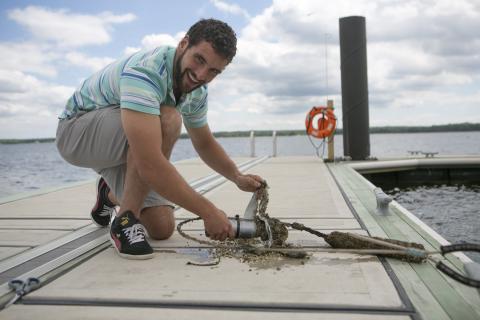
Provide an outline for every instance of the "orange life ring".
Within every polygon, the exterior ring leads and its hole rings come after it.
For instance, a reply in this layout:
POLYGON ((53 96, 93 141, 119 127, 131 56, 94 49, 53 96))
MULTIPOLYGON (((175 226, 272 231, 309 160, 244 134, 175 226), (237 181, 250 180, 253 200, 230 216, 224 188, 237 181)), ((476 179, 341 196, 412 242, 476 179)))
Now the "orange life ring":
POLYGON ((314 137, 321 139, 331 136, 334 132, 336 128, 336 118, 334 114, 332 109, 322 106, 314 106, 307 115, 305 123, 306 127, 307 134, 314 137), (317 127, 315 129, 314 124, 316 120, 317 127))

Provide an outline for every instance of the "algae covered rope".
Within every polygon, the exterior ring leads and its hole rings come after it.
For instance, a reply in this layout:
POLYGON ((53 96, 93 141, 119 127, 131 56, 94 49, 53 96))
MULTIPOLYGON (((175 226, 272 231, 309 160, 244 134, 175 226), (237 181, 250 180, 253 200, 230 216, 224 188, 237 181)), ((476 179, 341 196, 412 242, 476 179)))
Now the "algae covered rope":
MULTIPOLYGON (((255 221, 257 228, 256 236, 265 241, 269 238, 269 233, 266 226, 265 219, 268 222, 273 240, 274 248, 257 248, 249 246, 239 246, 229 245, 211 241, 198 239, 183 232, 180 228, 185 224, 201 218, 188 219, 178 224, 177 229, 183 237, 194 241, 220 249, 229 250, 243 250, 247 252, 259 254, 262 252, 276 252, 288 255, 289 250, 285 250, 285 242, 288 237, 288 231, 287 226, 300 231, 305 231, 322 238, 334 249, 345 249, 352 253, 365 254, 372 254, 418 263, 423 262, 428 256, 423 245, 421 244, 391 239, 387 239, 376 237, 372 237, 346 232, 334 231, 328 234, 315 230, 297 222, 289 223, 283 222, 275 218, 270 218, 267 212, 266 212, 269 200, 268 186, 265 181, 257 192, 257 205, 255 221)), ((295 248, 297 251, 305 248, 295 248)))
MULTIPOLYGON (((266 212, 269 199, 268 186, 265 182, 258 191, 260 201, 258 214, 265 216, 273 222, 276 228, 281 228, 277 225, 281 224, 283 227, 288 226, 294 229, 308 232, 322 238, 333 248, 343 249, 370 250, 387 250, 382 253, 378 252, 377 255, 404 260, 417 263, 423 262, 427 257, 424 246, 421 244, 391 239, 387 239, 376 237, 372 237, 346 232, 333 231, 329 234, 323 233, 296 222, 290 223, 283 222, 277 219, 270 218, 266 212)), ((284 242, 288 236, 288 230, 286 234, 284 242)), ((260 230, 259 234, 262 234, 262 230, 260 230)))
MULTIPOLYGON (((377 237, 372 237, 346 232, 333 231, 329 234, 327 234, 314 230, 299 223, 296 222, 292 223, 284 223, 294 229, 308 232, 322 238, 333 248, 344 249, 367 250, 386 250, 389 252, 379 252, 374 254, 381 256, 405 260, 409 262, 419 263, 425 261, 427 257, 424 246, 421 244, 377 237)), ((366 251, 357 253, 371 254, 366 251)))

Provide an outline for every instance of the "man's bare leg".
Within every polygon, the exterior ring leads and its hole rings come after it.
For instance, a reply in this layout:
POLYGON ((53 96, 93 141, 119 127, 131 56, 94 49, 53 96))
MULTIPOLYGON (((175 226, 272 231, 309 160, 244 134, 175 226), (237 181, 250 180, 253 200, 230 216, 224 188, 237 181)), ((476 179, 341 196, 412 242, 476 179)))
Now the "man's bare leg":
POLYGON ((143 182, 138 173, 134 159, 131 153, 131 149, 128 149, 127 154, 127 168, 125 176, 125 180, 122 201, 120 205, 120 209, 117 214, 117 216, 128 210, 132 211, 135 217, 140 220, 140 215, 144 200, 149 191, 148 185, 143 182))
MULTIPOLYGON (((172 206, 157 206, 142 209, 140 220, 147 230, 151 238, 159 240, 167 239, 173 234, 175 226, 175 221, 172 206)), ((167 159, 170 159, 173 148, 180 135, 182 122, 181 116, 175 108, 166 106, 161 106, 161 112, 162 116, 160 118, 162 129, 162 152, 167 159)))
MULTIPOLYGON (((111 240, 120 256, 129 259, 148 259, 153 257, 153 249, 145 238, 145 233, 144 228, 146 228, 151 237, 157 239, 167 239, 173 232, 174 226, 173 207, 161 204, 163 203, 168 204, 158 199, 158 205, 150 207, 144 208, 145 199, 150 191, 149 185, 140 177, 136 162, 131 149, 127 150, 127 160, 123 194, 119 211, 110 228, 111 240)), ((162 116, 160 118, 162 125, 162 152, 169 157, 180 132, 181 119, 179 113, 173 108, 168 108, 161 111, 162 116)))
MULTIPOLYGON (((145 198, 149 191, 149 187, 142 181, 138 173, 129 149, 127 156, 127 170, 123 200, 119 214, 125 210, 131 210, 140 221, 153 239, 163 240, 169 238, 173 232, 175 227, 175 223, 172 206, 162 206, 148 207, 141 210, 145 198)), ((180 115, 175 108, 167 106, 162 106, 160 119, 162 127, 162 151, 165 157, 169 159, 171 155, 173 148, 180 135, 182 120, 180 115)), ((115 200, 112 194, 108 194, 111 200, 115 200)))
POLYGON ((117 252, 121 257, 129 259, 149 259, 153 257, 153 249, 145 238, 145 230, 139 219, 144 200, 149 191, 149 187, 142 180, 139 175, 131 149, 127 150, 127 165, 124 182, 124 189, 120 209, 111 223, 110 228, 110 239, 117 252))

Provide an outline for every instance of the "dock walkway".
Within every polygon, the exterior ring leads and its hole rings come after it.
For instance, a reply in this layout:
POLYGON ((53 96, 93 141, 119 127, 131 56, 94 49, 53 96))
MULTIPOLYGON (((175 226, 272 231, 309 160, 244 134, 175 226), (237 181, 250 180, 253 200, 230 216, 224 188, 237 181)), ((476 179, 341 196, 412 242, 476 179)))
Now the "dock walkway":
MULTIPOLYGON (((188 262, 205 262, 212 258, 212 248, 185 239, 177 232, 167 241, 150 241, 156 253, 152 260, 136 261, 121 259, 108 242, 106 230, 92 225, 88 217, 95 195, 94 181, 19 197, 11 197, 0 203, 0 306, 13 296, 7 285, 8 280, 15 278, 40 277, 43 285, 23 298, 20 302, 0 311, 0 319, 143 319, 160 318, 189 319, 193 318, 274 319, 480 319, 480 298, 478 292, 446 278, 429 263, 411 264, 396 260, 342 253, 312 252, 309 258, 303 260, 281 257, 251 261, 222 257, 218 266, 194 266, 188 262)), ((431 249, 440 246, 439 238, 426 231, 396 204, 392 205, 390 215, 380 216, 375 213, 375 199, 372 186, 347 164, 326 164, 314 157, 283 157, 279 158, 239 158, 235 160, 242 170, 260 175, 268 181, 270 200, 267 213, 286 222, 296 221, 326 233, 335 230, 346 231, 418 242, 431 249)), ((251 194, 239 191, 234 184, 216 175, 198 159, 176 162, 176 166, 185 179, 230 216, 243 213, 251 194)), ((290 230, 288 242, 307 247, 328 246, 323 240, 307 233, 290 230)), ((203 224, 187 224, 185 230, 196 237, 204 237, 203 224)), ((178 222, 193 217, 192 213, 180 208, 174 213, 178 222)), ((453 255, 447 262, 462 271, 463 261, 453 255)))

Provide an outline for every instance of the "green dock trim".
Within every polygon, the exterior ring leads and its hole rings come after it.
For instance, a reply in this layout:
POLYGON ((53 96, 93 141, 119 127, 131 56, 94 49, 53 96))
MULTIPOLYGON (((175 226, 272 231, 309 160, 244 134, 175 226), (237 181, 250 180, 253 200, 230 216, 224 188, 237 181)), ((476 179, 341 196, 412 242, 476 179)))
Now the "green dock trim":
MULTIPOLYGON (((448 278, 435 268, 434 264, 430 262, 419 264, 411 264, 391 259, 386 259, 389 263, 409 297, 423 319, 456 319, 460 320, 473 319, 480 319, 480 296, 474 288, 467 287, 448 278)), ((421 243, 429 250, 438 250, 440 243, 419 226, 412 221, 399 210, 390 205, 390 215, 381 216, 376 213, 376 200, 370 183, 347 164, 328 164, 329 169, 363 224, 371 235, 413 242, 421 243)), ((444 260, 459 271, 463 273, 463 262, 454 256, 449 255, 444 260)))

